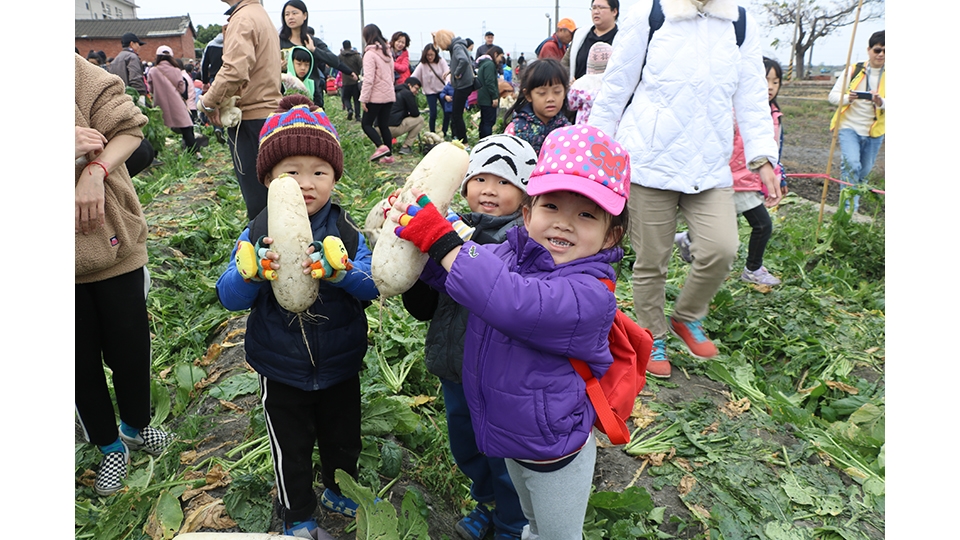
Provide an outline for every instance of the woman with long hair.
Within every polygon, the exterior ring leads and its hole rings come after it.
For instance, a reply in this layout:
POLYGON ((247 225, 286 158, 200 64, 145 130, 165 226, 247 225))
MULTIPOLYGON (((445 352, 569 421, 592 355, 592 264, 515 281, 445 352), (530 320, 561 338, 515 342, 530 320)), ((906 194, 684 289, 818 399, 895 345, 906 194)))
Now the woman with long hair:
POLYGON ((394 90, 394 60, 379 27, 373 24, 368 24, 363 28, 362 35, 365 46, 363 57, 363 70, 364 78, 361 90, 360 101, 364 112, 361 122, 362 129, 375 146, 375 150, 369 159, 383 163, 391 163, 395 160, 391 155, 390 111, 396 98, 394 90), (378 124, 379 132, 373 126, 375 120, 378 124))
POLYGON ((197 151, 193 125, 186 101, 186 96, 193 91, 192 87, 188 89, 188 84, 180 67, 173 57, 172 49, 167 45, 158 46, 154 67, 148 72, 147 77, 148 86, 156 104, 162 110, 164 124, 182 137, 184 145, 187 151, 196 152, 197 158, 201 157, 197 151))
POLYGON ((314 57, 313 67, 308 77, 314 82, 314 91, 313 100, 316 105, 322 108, 326 78, 324 66, 332 66, 346 74, 354 74, 352 70, 340 62, 337 54, 330 50, 324 42, 308 33, 308 9, 302 0, 289 0, 283 5, 282 16, 282 25, 279 33, 281 50, 284 51, 284 60, 291 53, 291 49, 295 46, 303 46, 312 53, 314 57))
POLYGON ((438 104, 441 93, 445 85, 444 75, 449 69, 447 63, 440 55, 433 43, 427 43, 423 50, 418 64, 414 71, 412 76, 420 80, 422 84, 422 91, 426 97, 429 109, 429 128, 431 132, 435 132, 438 104))

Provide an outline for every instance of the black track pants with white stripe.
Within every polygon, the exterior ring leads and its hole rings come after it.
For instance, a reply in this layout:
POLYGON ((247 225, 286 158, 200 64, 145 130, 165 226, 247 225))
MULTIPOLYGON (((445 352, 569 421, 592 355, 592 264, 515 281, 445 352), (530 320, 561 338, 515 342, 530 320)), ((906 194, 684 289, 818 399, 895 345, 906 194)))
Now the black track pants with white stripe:
POLYGON ((317 508, 317 499, 313 484, 314 478, 313 455, 315 446, 319 448, 322 484, 337 493, 341 493, 334 480, 335 469, 342 469, 356 479, 357 463, 361 449, 360 428, 360 381, 358 375, 326 389, 308 392, 260 376, 260 390, 270 442, 279 501, 281 518, 287 523, 309 519, 317 508))

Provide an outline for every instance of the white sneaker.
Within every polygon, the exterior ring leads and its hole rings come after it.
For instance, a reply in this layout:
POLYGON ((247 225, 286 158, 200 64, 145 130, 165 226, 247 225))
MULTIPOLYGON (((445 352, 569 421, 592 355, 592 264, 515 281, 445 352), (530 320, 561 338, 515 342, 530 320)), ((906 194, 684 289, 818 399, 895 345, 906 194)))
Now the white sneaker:
POLYGON ((762 285, 774 286, 780 284, 781 280, 772 275, 764 266, 762 266, 755 271, 750 271, 745 268, 741 276, 741 280, 751 283, 762 285))

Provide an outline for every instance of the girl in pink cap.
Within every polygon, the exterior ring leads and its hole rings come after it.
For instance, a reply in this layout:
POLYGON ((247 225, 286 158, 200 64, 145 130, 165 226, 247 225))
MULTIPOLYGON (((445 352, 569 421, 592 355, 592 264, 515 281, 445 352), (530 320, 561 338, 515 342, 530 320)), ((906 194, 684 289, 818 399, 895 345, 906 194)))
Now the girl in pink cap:
POLYGON ((621 146, 598 129, 583 124, 559 128, 548 135, 526 189, 532 200, 522 208, 523 225, 508 231, 505 243, 481 245, 461 238, 425 195, 415 192, 417 204, 396 203, 389 217, 399 224, 395 233, 431 256, 421 279, 470 311, 465 332, 462 381, 479 450, 490 457, 503 457, 528 522, 523 531, 523 539, 580 540, 596 458, 596 442, 591 430, 597 415, 587 396, 583 379, 574 371, 569 358, 586 361, 595 377, 601 377, 613 362, 608 339, 616 308, 616 297, 600 279, 615 281, 617 272, 612 265, 623 258, 621 242, 628 227, 629 157, 621 146))

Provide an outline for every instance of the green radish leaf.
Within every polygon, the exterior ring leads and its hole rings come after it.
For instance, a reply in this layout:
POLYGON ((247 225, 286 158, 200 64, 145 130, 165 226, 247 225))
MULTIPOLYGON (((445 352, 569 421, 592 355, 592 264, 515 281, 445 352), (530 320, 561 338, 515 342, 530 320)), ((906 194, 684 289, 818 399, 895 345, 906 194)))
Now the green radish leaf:
POLYGON ((238 395, 254 394, 259 391, 259 381, 256 373, 250 372, 246 372, 231 377, 210 388, 209 393, 212 397, 229 401, 234 400, 238 395))
POLYGON ((380 473, 389 478, 395 478, 400 474, 402 461, 402 450, 394 441, 386 440, 383 444, 380 451, 381 459, 380 473))
POLYGON ((399 521, 399 532, 401 540, 430 540, 427 519, 429 514, 429 510, 422 494, 415 488, 411 486, 406 491, 402 500, 401 507, 401 513, 399 521))
POLYGON ((358 503, 356 540, 393 540, 399 538, 398 520, 395 508, 389 502, 381 500, 377 502, 373 492, 369 489, 360 485, 348 474, 340 469, 336 469, 335 474, 336 481, 344 494, 358 503))
POLYGON ((180 528, 184 517, 179 500, 168 491, 164 490, 159 496, 155 512, 151 517, 155 519, 163 535, 163 539, 172 539, 174 535, 180 528))

